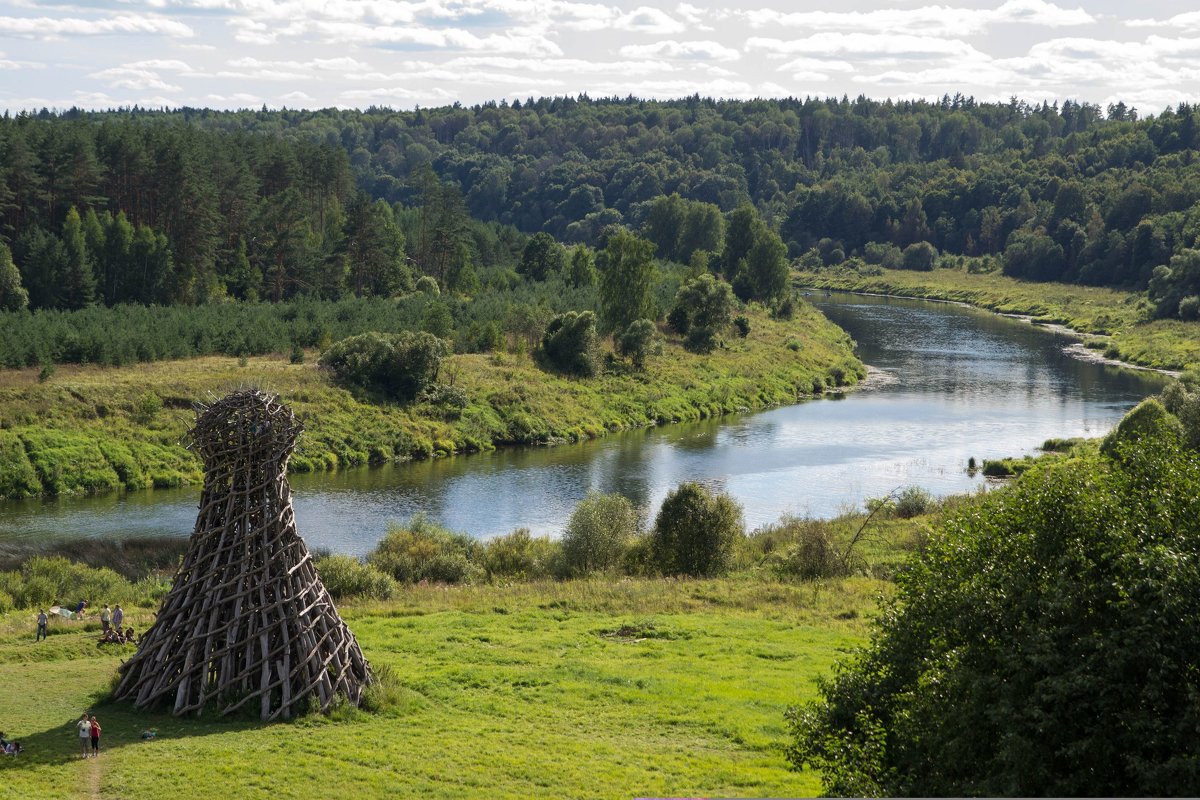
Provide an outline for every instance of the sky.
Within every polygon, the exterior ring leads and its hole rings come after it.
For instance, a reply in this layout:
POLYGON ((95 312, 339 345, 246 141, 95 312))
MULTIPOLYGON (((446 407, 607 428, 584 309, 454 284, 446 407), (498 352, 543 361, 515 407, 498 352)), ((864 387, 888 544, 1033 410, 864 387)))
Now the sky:
POLYGON ((1200 4, 1189 0, 946 0, 931 3, 908 0, 746 0, 714 4, 643 0, 618 3, 541 0, 0 0, 0 106, 10 111, 77 107, 95 109, 119 107, 304 108, 385 106, 400 109, 579 94, 666 99, 696 94, 724 98, 837 96, 909 99, 960 93, 985 101, 1069 99, 1106 105, 1120 101, 1154 115, 1180 102, 1200 102, 1200 4))

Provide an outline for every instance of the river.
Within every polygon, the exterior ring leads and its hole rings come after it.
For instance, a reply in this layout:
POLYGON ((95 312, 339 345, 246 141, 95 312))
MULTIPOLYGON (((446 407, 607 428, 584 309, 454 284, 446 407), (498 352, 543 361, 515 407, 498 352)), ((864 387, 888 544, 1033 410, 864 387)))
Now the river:
MULTIPOLYGON (((876 389, 714 420, 624 433, 589 442, 545 448, 525 448, 394 465, 291 477, 298 527, 311 547, 356 555, 367 553, 392 522, 423 512, 450 528, 484 538, 525 526, 536 534, 558 534, 577 502, 590 490, 623 493, 651 519, 666 492, 682 481, 694 480, 731 493, 743 506, 748 527, 760 526, 785 513, 829 517, 902 486, 919 485, 938 495, 972 491, 984 478, 966 473, 967 460, 1026 454, 1051 437, 1096 436, 1105 433, 1138 401, 1162 388, 1158 375, 1079 361, 1061 352, 1070 339, 1016 320, 952 304, 815 292, 811 300, 858 341, 860 358, 887 376, 876 389)), ((191 487, 92 497, 0 503, 0 539, 41 540, 190 534, 200 489, 191 487)))

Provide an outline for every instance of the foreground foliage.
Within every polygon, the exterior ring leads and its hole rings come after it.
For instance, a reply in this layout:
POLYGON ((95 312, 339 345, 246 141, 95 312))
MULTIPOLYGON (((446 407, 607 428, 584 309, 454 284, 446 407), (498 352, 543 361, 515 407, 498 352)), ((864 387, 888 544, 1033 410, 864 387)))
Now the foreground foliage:
POLYGON ((793 741, 788 754, 794 765, 812 765, 822 773, 828 793, 839 795, 952 795, 1083 796, 1195 795, 1200 789, 1200 685, 1195 666, 1200 633, 1200 455, 1181 446, 1180 429, 1149 404, 1105 446, 1117 459, 1094 454, 1056 459, 1029 471, 1013 485, 950 517, 899 576, 897 594, 881 615, 872 641, 822 685, 822 701, 789 711, 793 741))

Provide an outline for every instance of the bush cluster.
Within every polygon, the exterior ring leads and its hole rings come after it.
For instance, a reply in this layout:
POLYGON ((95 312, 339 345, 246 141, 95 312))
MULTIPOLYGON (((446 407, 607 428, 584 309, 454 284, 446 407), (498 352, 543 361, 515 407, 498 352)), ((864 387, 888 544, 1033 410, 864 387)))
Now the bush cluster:
POLYGON ((378 392, 391 399, 402 401, 412 400, 436 382, 442 357, 448 353, 447 342, 425 331, 387 334, 371 332, 347 338, 331 346, 322 356, 319 365, 329 371, 339 383, 378 392))
POLYGON ((1200 512, 1200 454, 1183 445, 1180 427, 1149 403, 1133 412, 1104 450, 1056 459, 952 513, 898 575, 896 596, 886 604, 869 642, 821 685, 821 701, 788 712, 792 736, 788 759, 819 770, 830 795, 957 796, 991 795, 1130 796, 1194 794, 1200 783, 1200 698, 1195 687, 1195 654, 1200 648, 1200 570, 1197 560, 1200 512))
POLYGON ((637 512, 626 498, 613 494, 591 493, 577 505, 560 540, 532 536, 526 528, 484 542, 444 529, 420 514, 404 525, 394 524, 364 562, 345 556, 327 556, 317 563, 325 586, 335 598, 391 598, 399 585, 425 582, 454 584, 489 581, 563 579, 602 573, 638 575, 655 574, 705 576, 720 574, 732 565, 736 540, 743 536, 740 509, 727 495, 712 493, 695 484, 684 484, 667 498, 652 531, 643 533, 637 512))
POLYGON ((19 569, 0 573, 0 612, 15 609, 46 608, 55 604, 72 607, 80 600, 86 600, 93 606, 118 603, 126 605, 155 606, 170 588, 170 580, 152 576, 134 582, 106 567, 96 568, 72 561, 60 556, 34 556, 26 561, 19 569))

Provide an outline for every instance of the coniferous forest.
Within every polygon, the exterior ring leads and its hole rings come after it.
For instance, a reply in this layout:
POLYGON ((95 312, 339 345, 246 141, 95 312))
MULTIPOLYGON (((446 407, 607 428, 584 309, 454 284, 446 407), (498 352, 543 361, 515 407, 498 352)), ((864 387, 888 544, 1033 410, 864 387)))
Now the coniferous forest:
MULTIPOLYGON (((959 96, 934 103, 827 100, 714 101, 698 97, 662 102, 579 97, 408 111, 279 111, 139 110, 23 114, 0 119, 0 233, 11 255, 0 252, 0 305, 7 309, 77 310, 96 305, 201 305, 230 300, 278 302, 298 297, 326 299, 404 294, 424 274, 446 292, 470 295, 499 284, 493 268, 516 272, 529 235, 542 232, 563 244, 602 248, 613 225, 624 224, 654 241, 659 259, 698 261, 736 283, 740 264, 723 264, 722 257, 748 257, 753 241, 726 254, 723 226, 741 221, 778 232, 790 258, 831 265, 856 256, 870 263, 924 269, 940 256, 992 257, 995 268, 1020 278, 1148 290, 1158 316, 1194 318, 1200 309, 1200 257, 1193 252, 1200 229, 1197 110, 1186 105, 1144 118, 1125 106, 984 104, 959 96)), ((747 273, 741 293, 756 294, 747 273)))

